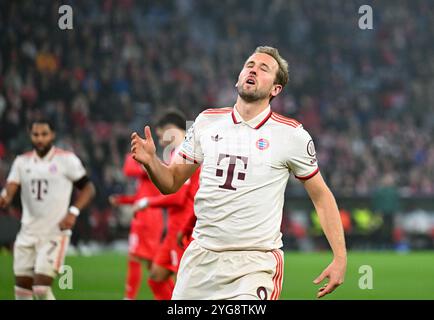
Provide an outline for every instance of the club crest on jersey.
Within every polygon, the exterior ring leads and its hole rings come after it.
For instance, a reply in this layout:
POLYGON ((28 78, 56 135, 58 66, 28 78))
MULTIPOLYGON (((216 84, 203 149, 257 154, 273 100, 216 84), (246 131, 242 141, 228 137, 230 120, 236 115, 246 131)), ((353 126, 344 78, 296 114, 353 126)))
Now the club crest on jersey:
POLYGON ((50 173, 56 173, 57 171, 57 166, 55 164, 51 164, 53 165, 50 165, 49 170, 50 173))
POLYGON ((260 139, 256 141, 256 147, 260 150, 266 150, 269 146, 270 144, 268 140, 263 138, 260 138, 260 139))

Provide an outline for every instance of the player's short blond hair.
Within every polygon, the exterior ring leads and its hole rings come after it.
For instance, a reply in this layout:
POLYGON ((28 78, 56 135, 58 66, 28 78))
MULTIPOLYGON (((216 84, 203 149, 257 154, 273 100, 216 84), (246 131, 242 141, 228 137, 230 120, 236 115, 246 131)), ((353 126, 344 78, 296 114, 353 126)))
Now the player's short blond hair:
POLYGON ((260 46, 255 49, 254 53, 264 53, 269 55, 274 58, 277 62, 279 66, 274 83, 277 84, 282 85, 283 89, 288 82, 289 80, 288 62, 280 56, 278 49, 273 47, 267 46, 260 46))

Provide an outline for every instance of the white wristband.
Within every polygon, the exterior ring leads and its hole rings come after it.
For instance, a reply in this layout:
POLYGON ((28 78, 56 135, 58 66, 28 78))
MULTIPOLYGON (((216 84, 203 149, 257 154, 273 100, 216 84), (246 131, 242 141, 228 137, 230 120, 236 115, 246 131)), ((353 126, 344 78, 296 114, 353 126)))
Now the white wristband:
POLYGON ((146 208, 148 206, 148 202, 149 202, 147 198, 143 198, 139 200, 135 203, 135 204, 139 210, 142 209, 146 208))
POLYGON ((73 206, 70 206, 69 209, 69 213, 70 213, 76 216, 79 216, 80 212, 80 211, 77 207, 73 206))

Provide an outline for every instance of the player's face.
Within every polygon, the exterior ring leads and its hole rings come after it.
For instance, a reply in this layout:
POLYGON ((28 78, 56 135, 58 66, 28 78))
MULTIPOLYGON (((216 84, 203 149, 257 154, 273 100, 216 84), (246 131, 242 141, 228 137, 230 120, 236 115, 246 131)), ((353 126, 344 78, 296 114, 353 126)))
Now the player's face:
POLYGON ((165 147, 169 146, 169 145, 173 144, 178 147, 179 142, 182 142, 183 136, 183 130, 179 129, 176 125, 168 124, 160 128, 157 128, 156 131, 159 141, 160 146, 165 147))
POLYGON ((55 137, 55 133, 51 130, 48 124, 39 123, 35 123, 32 127, 30 133, 32 144, 37 153, 41 157, 48 153, 52 146, 55 137))
POLYGON ((274 83, 279 66, 276 60, 270 55, 263 53, 255 53, 247 59, 242 70, 239 75, 237 85, 238 95, 247 102, 252 102, 264 99, 270 98, 277 95, 281 91, 282 86, 274 83))

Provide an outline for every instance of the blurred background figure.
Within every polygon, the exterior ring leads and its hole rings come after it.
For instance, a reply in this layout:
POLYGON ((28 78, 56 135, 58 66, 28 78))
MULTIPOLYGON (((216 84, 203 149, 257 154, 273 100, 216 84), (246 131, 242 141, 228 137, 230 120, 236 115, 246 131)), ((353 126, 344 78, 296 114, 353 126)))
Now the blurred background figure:
POLYGON ((386 248, 393 249, 394 239, 395 218, 399 214, 401 209, 399 192, 393 174, 386 174, 382 179, 378 187, 373 191, 372 198, 372 205, 373 211, 381 215, 382 221, 382 226, 379 230, 380 235, 379 240, 386 248))
POLYGON ((13 271, 15 276, 15 300, 55 300, 51 287, 63 264, 73 227, 80 213, 90 202, 95 194, 95 189, 93 184, 89 179, 85 169, 81 161, 74 153, 63 150, 54 146, 55 130, 50 121, 42 119, 36 119, 29 125, 29 134, 33 149, 16 157, 13 163, 8 176, 6 186, 1 190, 0 199, 0 208, 3 209, 9 206, 17 193, 20 193, 21 202, 23 210, 20 229, 15 240, 14 249, 13 271), (75 188, 79 190, 78 196, 71 202, 72 192, 75 188))
MULTIPOLYGON (((154 295, 157 300, 171 300, 175 282, 173 278, 177 273, 181 259, 185 250, 185 243, 178 244, 178 232, 187 235, 191 235, 186 228, 193 228, 196 221, 194 211, 194 198, 199 187, 199 182, 200 168, 184 184, 177 192, 169 195, 147 196, 143 197, 135 202, 133 210, 141 210, 147 208, 167 208, 167 227, 165 235, 155 254, 150 271, 148 283, 154 295)), ((177 153, 178 153, 185 136, 185 131, 186 119, 184 114, 175 110, 168 110, 161 115, 156 122, 156 130, 159 144, 163 149, 163 161, 169 164, 177 153)))
POLYGON ((136 299, 142 280, 142 264, 145 264, 147 269, 151 269, 152 264, 162 239, 164 225, 162 208, 154 207, 133 208, 136 202, 144 197, 154 197, 161 194, 151 181, 146 172, 129 154, 126 154, 123 170, 125 176, 137 179, 137 186, 136 193, 131 195, 121 194, 117 194, 109 196, 109 202, 114 206, 130 205, 133 212, 133 217, 130 223, 130 229, 128 239, 128 264, 124 299, 131 300, 136 299))

